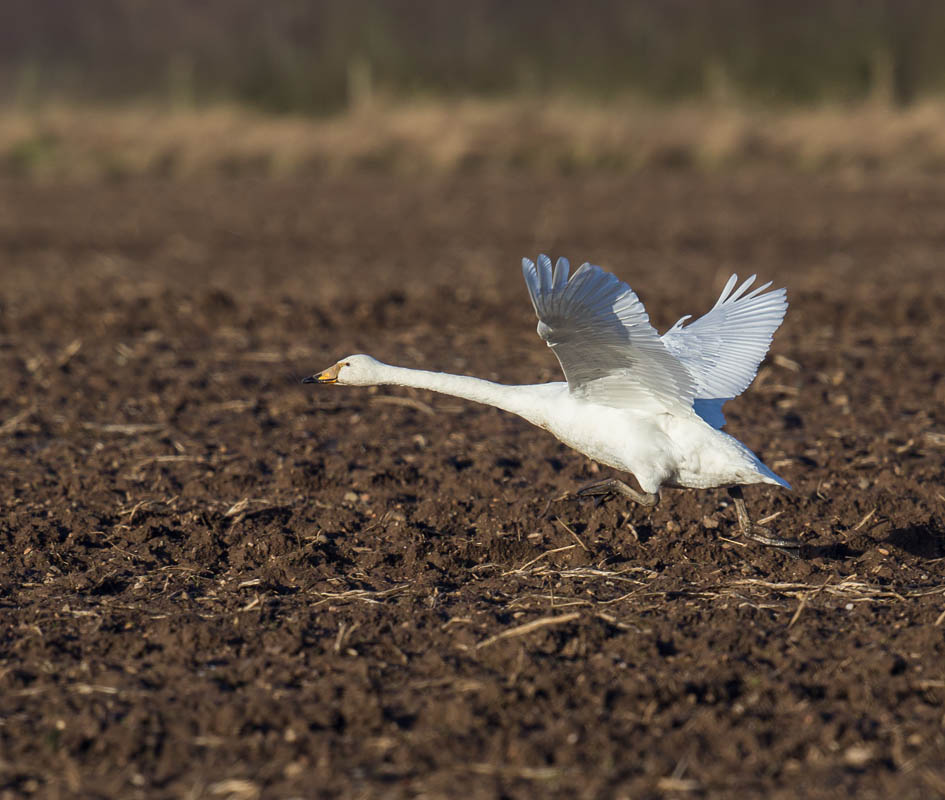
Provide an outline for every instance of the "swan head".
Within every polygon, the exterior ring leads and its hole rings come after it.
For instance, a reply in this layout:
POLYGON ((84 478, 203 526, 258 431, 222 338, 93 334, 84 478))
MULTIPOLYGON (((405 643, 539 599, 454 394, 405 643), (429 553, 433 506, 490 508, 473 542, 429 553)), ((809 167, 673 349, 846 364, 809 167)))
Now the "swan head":
POLYGON ((380 383, 380 376, 379 372, 383 364, 370 356, 362 354, 356 354, 344 358, 325 370, 303 379, 301 383, 310 384, 331 384, 368 386, 380 383))

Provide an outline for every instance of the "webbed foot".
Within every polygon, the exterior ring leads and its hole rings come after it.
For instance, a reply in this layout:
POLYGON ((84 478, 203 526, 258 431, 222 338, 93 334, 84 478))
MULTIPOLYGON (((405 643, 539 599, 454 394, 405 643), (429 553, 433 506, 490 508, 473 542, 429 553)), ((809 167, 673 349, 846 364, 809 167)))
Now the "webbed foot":
POLYGON ((752 522, 748 514, 741 487, 735 485, 727 490, 734 502, 740 535, 765 546, 774 547, 790 550, 796 550, 804 546, 800 540, 786 538, 772 535, 769 529, 752 522))
POLYGON ((598 497, 601 502, 609 497, 620 496, 628 498, 641 505, 648 507, 656 506, 660 498, 658 493, 639 492, 618 479, 610 479, 594 483, 577 490, 576 497, 598 497))

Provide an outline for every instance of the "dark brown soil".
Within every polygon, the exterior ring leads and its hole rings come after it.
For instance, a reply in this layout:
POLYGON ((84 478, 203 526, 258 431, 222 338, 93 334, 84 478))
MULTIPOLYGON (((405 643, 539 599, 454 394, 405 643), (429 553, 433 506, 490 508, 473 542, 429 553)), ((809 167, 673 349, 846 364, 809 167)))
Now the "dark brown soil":
POLYGON ((945 185, 909 179, 642 175, 612 180, 458 177, 440 182, 377 176, 299 183, 131 183, 85 187, 0 185, 0 797, 602 797, 945 797, 945 185), (724 491, 667 491, 657 509, 553 499, 605 472, 527 423, 492 409, 418 392, 301 386, 297 379, 361 350, 393 362, 517 382, 557 380, 557 364, 537 336, 518 261, 541 250, 610 267, 637 289, 659 328, 710 306, 731 270, 786 284, 792 307, 754 386, 730 407, 729 428, 795 486, 747 489, 749 507, 778 533, 807 542, 802 558, 738 541, 724 491))

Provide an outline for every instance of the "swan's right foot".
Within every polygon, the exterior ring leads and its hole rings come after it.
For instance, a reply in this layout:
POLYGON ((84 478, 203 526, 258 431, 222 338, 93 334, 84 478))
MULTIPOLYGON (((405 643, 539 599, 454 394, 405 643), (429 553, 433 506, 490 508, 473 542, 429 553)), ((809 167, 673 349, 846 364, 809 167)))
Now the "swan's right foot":
POLYGON ((729 488, 728 492, 734 503, 740 534, 746 538, 766 546, 780 548, 788 551, 799 550, 804 546, 802 541, 772 535, 769 529, 752 522, 748 514, 742 491, 740 486, 734 486, 729 488))
POLYGON ((577 497, 597 497, 602 500, 615 496, 622 496, 628 498, 645 507, 655 507, 661 498, 658 493, 639 492, 618 479, 610 479, 591 484, 580 489, 576 493, 577 497))
POLYGON ((747 531, 741 531, 742 535, 749 539, 765 546, 779 548, 789 551, 800 550, 804 546, 802 541, 772 535, 769 528, 752 523, 751 528, 747 531))

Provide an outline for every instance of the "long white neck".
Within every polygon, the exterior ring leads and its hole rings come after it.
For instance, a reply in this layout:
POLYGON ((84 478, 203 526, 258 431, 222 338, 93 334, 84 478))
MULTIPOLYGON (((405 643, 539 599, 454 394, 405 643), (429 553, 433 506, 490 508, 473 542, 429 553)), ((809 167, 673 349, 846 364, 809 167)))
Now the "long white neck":
POLYGON ((530 391, 533 387, 500 384, 474 377, 398 367, 378 362, 376 370, 378 384, 398 385, 428 390, 496 407, 524 418, 536 425, 543 426, 546 420, 545 410, 536 391, 530 391))

